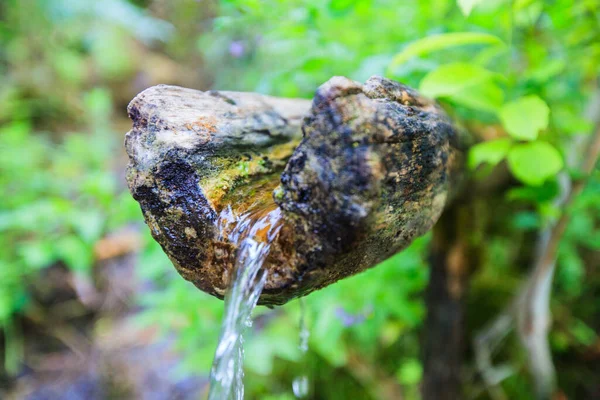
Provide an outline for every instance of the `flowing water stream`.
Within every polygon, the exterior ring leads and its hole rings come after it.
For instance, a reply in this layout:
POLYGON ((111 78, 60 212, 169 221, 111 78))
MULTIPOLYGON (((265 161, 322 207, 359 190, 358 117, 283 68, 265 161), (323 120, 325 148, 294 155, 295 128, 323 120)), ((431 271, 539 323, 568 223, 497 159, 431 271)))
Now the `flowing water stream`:
POLYGON ((230 208, 226 208, 221 214, 219 224, 223 233, 228 227, 233 226, 232 230, 227 236, 229 240, 238 246, 236 260, 232 279, 225 297, 225 312, 219 341, 211 370, 209 400, 243 400, 244 395, 243 376, 243 331, 251 325, 251 312, 255 307, 266 281, 266 272, 261 268, 269 253, 271 243, 281 228, 281 212, 279 208, 271 210, 245 214, 239 217, 234 215, 230 208))

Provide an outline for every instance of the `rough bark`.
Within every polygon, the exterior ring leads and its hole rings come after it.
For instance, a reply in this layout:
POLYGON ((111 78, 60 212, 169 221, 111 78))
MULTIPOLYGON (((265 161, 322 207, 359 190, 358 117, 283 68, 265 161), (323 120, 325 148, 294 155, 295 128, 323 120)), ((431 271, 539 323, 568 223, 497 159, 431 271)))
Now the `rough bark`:
POLYGON ((130 159, 128 182, 134 198, 139 202, 154 237, 162 246, 179 272, 203 291, 222 298, 228 285, 237 246, 228 238, 223 216, 229 213, 239 215, 256 210, 281 210, 283 223, 264 266, 268 272, 267 283, 258 304, 281 304, 376 265, 409 245, 413 239, 432 228, 445 206, 462 168, 462 145, 459 135, 441 108, 404 85, 374 76, 363 85, 343 77, 334 77, 318 89, 313 101, 280 99, 248 93, 220 92, 201 92, 169 86, 158 86, 145 90, 130 103, 129 113, 134 124, 126 139, 126 146, 130 159))

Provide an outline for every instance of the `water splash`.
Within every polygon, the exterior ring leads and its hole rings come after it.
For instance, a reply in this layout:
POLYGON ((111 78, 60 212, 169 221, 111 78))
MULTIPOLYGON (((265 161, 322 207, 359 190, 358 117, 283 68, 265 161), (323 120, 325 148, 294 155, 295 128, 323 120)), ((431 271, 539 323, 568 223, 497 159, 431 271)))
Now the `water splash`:
MULTIPOLYGON (((305 301, 302 297, 299 301, 300 306, 299 339, 299 348, 302 354, 301 358, 305 359, 308 351, 308 346, 310 334, 306 320, 306 315, 307 313, 305 301)), ((299 399, 305 398, 308 396, 309 388, 309 380, 307 375, 302 375, 294 378, 292 385, 292 389, 295 396, 299 399)))
POLYGON ((227 236, 230 241, 238 245, 238 250, 231 284, 225 296, 225 312, 220 337, 211 371, 209 400, 243 400, 244 395, 243 376, 243 360, 244 356, 243 341, 243 331, 251 325, 251 312, 255 307, 266 281, 267 273, 261 268, 269 253, 270 245, 281 227, 281 212, 279 208, 269 211, 265 210, 251 214, 249 213, 237 218, 233 214, 229 207, 222 212, 219 224, 222 232, 229 231, 228 227, 234 224, 233 228, 227 236))

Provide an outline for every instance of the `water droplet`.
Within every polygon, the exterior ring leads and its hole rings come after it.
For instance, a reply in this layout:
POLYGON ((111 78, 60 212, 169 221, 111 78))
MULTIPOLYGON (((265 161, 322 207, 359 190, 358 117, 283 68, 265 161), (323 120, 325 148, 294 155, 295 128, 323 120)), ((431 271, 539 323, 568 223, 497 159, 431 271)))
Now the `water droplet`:
MULTIPOLYGON (((306 321, 307 317, 307 309, 304 298, 299 299, 300 309, 299 334, 299 348, 302 354, 303 361, 305 361, 309 346, 309 342, 310 332, 306 321)), ((308 394, 309 379, 307 375, 303 375, 295 378, 292 383, 293 394, 298 398, 305 398, 308 394)))
POLYGON ((306 321, 306 316, 307 312, 304 298, 299 298, 300 310, 300 331, 299 335, 300 339, 299 346, 300 349, 303 354, 307 353, 308 349, 310 334, 306 321))
POLYGON ((292 386, 294 395, 298 398, 300 399, 306 397, 308 394, 309 384, 308 377, 306 376, 299 376, 294 379, 292 386))

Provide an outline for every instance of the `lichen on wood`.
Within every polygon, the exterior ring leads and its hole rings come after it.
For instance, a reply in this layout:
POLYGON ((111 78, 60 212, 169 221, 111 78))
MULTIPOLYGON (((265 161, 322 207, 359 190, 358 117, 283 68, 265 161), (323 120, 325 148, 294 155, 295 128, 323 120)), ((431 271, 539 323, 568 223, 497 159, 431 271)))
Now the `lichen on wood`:
POLYGON ((275 305, 306 294, 376 265, 409 245, 413 239, 427 232, 439 217, 460 174, 463 149, 456 129, 440 107, 406 86, 380 77, 372 77, 364 85, 342 77, 334 77, 318 88, 313 101, 277 98, 249 93, 221 92, 203 92, 163 85, 148 89, 137 96, 128 107, 134 128, 126 136, 126 146, 130 159, 128 182, 134 198, 139 202, 152 235, 161 245, 181 275, 206 292, 222 298, 228 285, 235 259, 236 245, 221 233, 218 216, 225 210, 240 214, 253 210, 281 209, 283 225, 271 246, 271 251, 264 265, 269 277, 258 304, 275 305))

